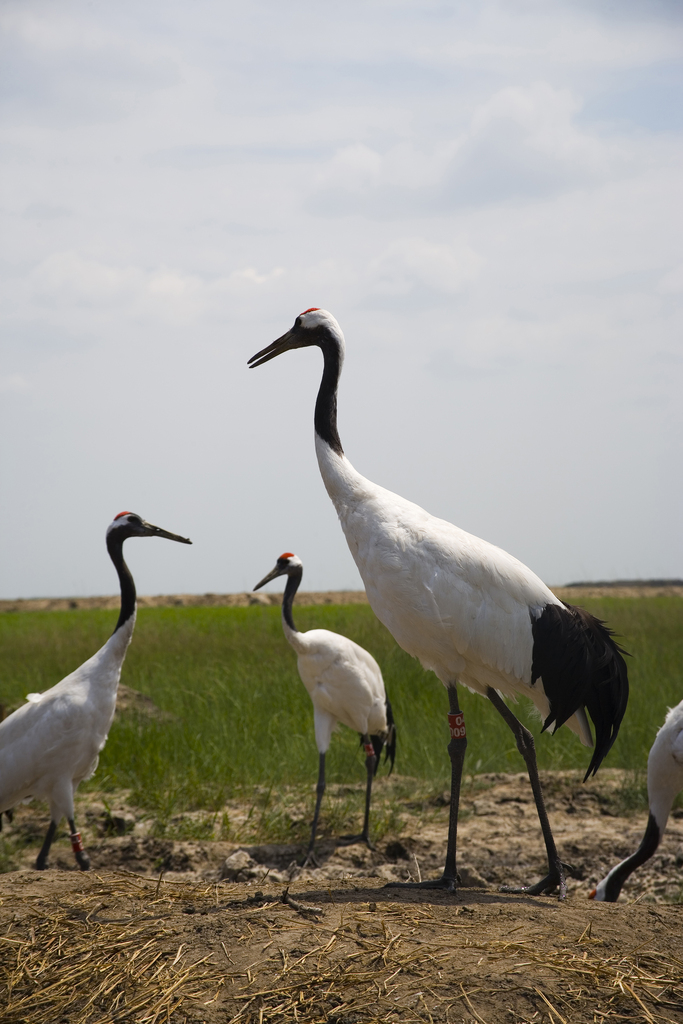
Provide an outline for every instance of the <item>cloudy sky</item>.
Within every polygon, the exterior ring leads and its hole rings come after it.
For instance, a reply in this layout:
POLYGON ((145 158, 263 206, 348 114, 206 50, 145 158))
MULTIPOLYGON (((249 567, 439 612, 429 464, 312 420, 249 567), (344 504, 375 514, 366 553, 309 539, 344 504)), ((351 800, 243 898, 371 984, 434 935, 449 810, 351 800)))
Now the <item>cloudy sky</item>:
POLYGON ((291 326, 295 316, 310 305, 331 309, 346 333, 347 357, 340 396, 340 433, 350 461, 365 475, 518 556, 552 585, 578 579, 683 576, 682 379, 683 215, 683 16, 679 0, 348 0, 344 4, 224 0, 2 0, 2 308, 1 597, 113 593, 117 583, 102 540, 112 515, 126 508, 194 540, 194 547, 131 541, 126 552, 141 593, 249 590, 285 549, 301 555, 308 589, 357 587, 361 584, 317 472, 311 416, 321 368, 319 352, 301 350, 249 372, 246 359, 291 326))

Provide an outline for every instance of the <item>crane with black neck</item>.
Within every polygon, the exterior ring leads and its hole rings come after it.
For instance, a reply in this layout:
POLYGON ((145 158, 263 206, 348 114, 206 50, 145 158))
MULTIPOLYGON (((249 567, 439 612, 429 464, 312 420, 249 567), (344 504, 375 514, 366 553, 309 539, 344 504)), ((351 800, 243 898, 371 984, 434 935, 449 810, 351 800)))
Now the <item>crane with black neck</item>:
POLYGON ((367 781, 363 830, 359 835, 341 837, 340 845, 362 842, 372 849, 369 833, 370 810, 373 778, 377 771, 381 750, 385 748, 385 760, 391 759, 390 772, 393 768, 396 748, 396 727, 379 665, 369 652, 346 636, 326 629, 297 630, 292 613, 293 601, 302 579, 303 567, 300 557, 291 552, 285 552, 279 557, 273 570, 255 586, 254 591, 282 575, 288 577, 282 603, 282 623, 285 636, 296 653, 299 673, 314 706, 314 727, 319 756, 318 780, 316 790, 316 803, 309 845, 303 865, 314 860, 314 849, 321 804, 325 788, 325 761, 334 728, 341 723, 358 732, 365 751, 367 781))
POLYGON ((344 453, 337 427, 337 392, 346 347, 341 328, 331 313, 313 306, 297 317, 291 329, 248 361, 252 369, 292 349, 317 346, 323 354, 323 372, 314 412, 315 444, 320 472, 364 584, 371 607, 402 648, 435 673, 447 689, 449 700, 451 791, 447 853, 444 871, 439 879, 407 884, 455 890, 458 881, 456 855, 459 796, 467 738, 457 690, 458 683, 487 698, 512 730, 527 767, 545 843, 549 873, 534 885, 511 891, 566 894, 565 869, 559 857, 544 804, 532 735, 519 721, 502 698, 529 697, 543 717, 545 729, 552 731, 565 723, 588 746, 594 746, 587 711, 595 726, 595 745, 585 778, 595 772, 614 742, 627 705, 628 684, 625 660, 609 629, 585 610, 562 603, 529 568, 501 549, 427 513, 424 509, 368 480, 358 473, 344 453))
POLYGON ((88 871, 90 862, 75 824, 74 795, 79 784, 94 774, 114 717, 117 693, 122 667, 134 630, 137 606, 134 580, 123 556, 123 542, 130 537, 159 537, 190 545, 190 540, 152 525, 133 512, 120 512, 105 532, 107 549, 119 577, 121 597, 120 612, 114 632, 100 650, 78 668, 45 692, 28 694, 27 702, 0 723, 0 813, 29 798, 46 799, 50 809, 50 822, 45 840, 36 860, 36 869, 43 870, 60 820, 65 817, 69 823, 71 845, 79 869, 88 871))
POLYGON ((683 788, 683 700, 678 705, 668 711, 664 722, 657 734, 648 756, 647 781, 649 812, 645 832, 637 850, 610 870, 591 892, 589 897, 599 901, 616 902, 626 881, 630 875, 654 855, 663 837, 675 798, 683 788))

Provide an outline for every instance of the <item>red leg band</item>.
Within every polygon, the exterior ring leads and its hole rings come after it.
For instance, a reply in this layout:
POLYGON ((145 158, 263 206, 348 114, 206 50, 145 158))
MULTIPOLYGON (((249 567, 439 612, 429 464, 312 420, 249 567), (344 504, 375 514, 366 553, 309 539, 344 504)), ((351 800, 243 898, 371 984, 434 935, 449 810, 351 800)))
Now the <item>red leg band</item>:
POLYGON ((451 738, 456 739, 466 738, 466 731, 464 721, 464 715, 461 711, 457 713, 449 713, 448 718, 451 738))
POLYGON ((70 834, 70 838, 72 849, 74 853, 83 852, 84 848, 81 838, 81 834, 78 832, 70 834))
POLYGON ((370 757, 375 756, 374 748, 372 744, 364 744, 364 748, 366 757, 370 757))

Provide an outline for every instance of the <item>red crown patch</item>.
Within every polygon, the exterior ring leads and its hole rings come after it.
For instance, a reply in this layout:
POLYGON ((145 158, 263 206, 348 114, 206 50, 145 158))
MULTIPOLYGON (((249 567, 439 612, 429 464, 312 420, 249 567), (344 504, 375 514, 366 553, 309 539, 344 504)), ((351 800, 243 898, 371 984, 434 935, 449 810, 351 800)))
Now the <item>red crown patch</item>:
POLYGON ((300 315, 302 316, 310 312, 317 311, 319 311, 320 307, 311 307, 307 309, 301 314, 300 315))
POLYGON ((123 511, 118 514, 114 517, 114 521, 115 521, 124 516, 132 514, 128 511, 123 511))
POLYGON ((286 552, 279 556, 279 557, 278 561, 285 560, 295 556, 292 552, 286 552))

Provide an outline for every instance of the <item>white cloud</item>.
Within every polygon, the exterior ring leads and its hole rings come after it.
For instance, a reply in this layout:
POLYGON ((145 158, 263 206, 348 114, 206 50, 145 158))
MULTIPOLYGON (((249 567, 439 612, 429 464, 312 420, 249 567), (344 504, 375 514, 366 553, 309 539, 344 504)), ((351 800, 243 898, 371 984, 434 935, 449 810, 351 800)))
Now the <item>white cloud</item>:
POLYGON ((676 22, 680 23, 680 9, 676 0, 672 0, 667 11, 664 4, 651 4, 647 10, 638 2, 599 3, 595 0, 585 3, 568 0, 548 3, 543 0, 524 0, 516 3, 509 0, 492 0, 471 5, 470 17, 459 32, 436 34, 419 48, 424 59, 450 62, 472 68, 510 67, 521 63, 563 69, 570 67, 610 69, 630 68, 677 57, 680 53, 680 41, 677 37, 676 22))
POLYGON ((227 284, 229 288, 242 288, 250 290, 270 283, 280 277, 284 274, 284 269, 280 267, 276 268, 269 272, 259 274, 255 268, 251 267, 247 267, 241 270, 235 271, 230 275, 227 284))
POLYGON ((615 144, 600 140, 579 129, 573 121, 581 105, 568 90, 556 90, 544 81, 528 87, 508 87, 497 93, 475 110, 468 133, 460 142, 449 170, 447 190, 453 203, 489 203, 552 194, 603 179, 619 155, 623 172, 623 152, 615 144))
POLYGON ((5 393, 22 393, 30 390, 30 383, 20 374, 11 374, 0 376, 0 392, 5 393))
POLYGON ((471 247, 464 243, 456 247, 442 244, 436 244, 420 237, 397 239, 370 263, 368 275, 371 289, 374 293, 387 296, 406 295, 419 286, 449 295, 458 293, 477 278, 484 261, 471 247))
POLYGON ((362 472, 519 555, 553 583, 572 577, 683 574, 680 457, 680 378, 683 139, 679 121, 647 118, 662 97, 683 110, 672 60, 681 49, 676 18, 635 0, 481 0, 456 4, 411 0, 351 0, 345 5, 197 0, 190 4, 32 0, 5 0, 4 120, 0 135, 4 162, 3 387, 28 398, 0 403, 0 430, 14 438, 3 467, 3 485, 12 498, 0 538, 5 594, 106 590, 113 586, 106 557, 99 576, 92 555, 111 512, 130 504, 173 528, 205 531, 186 559, 158 555, 168 574, 140 577, 140 590, 238 590, 252 585, 265 547, 301 549, 309 587, 360 585, 314 463, 309 437, 321 360, 310 353, 294 353, 250 374, 245 359, 276 337, 309 305, 332 309, 347 335, 348 354, 339 402, 344 445, 362 472), (49 509, 76 502, 95 547, 82 535, 60 561, 49 509), (646 91, 645 112, 628 121, 646 91))
POLYGON ((71 211, 66 208, 42 202, 35 202, 28 205, 23 213, 23 217, 28 220, 46 221, 71 216, 71 211))
POLYGON ((237 298, 251 296, 279 279, 285 273, 281 267, 260 274, 254 267, 239 268, 227 275, 205 279, 173 268, 161 267, 151 270, 133 266, 117 266, 86 258, 72 250, 52 254, 40 263, 27 277, 28 291, 31 301, 58 308, 89 307, 109 313, 114 307, 120 316, 137 315, 143 312, 157 318, 189 321, 201 316, 212 307, 237 298))
POLYGON ((568 89, 559 90, 542 81, 523 87, 506 87, 473 108, 468 123, 458 135, 439 142, 430 150, 417 148, 414 143, 401 142, 381 154, 364 144, 344 147, 327 162, 318 178, 318 194, 310 201, 311 209, 317 213, 337 215, 353 212, 381 216, 421 215, 442 206, 482 205, 555 194, 601 180, 617 168, 624 175, 632 161, 627 147, 612 140, 604 140, 577 126, 576 117, 582 105, 568 89))
POLYGON ((681 264, 663 277, 658 284, 657 289, 661 294, 677 294, 683 292, 683 264, 681 264))
POLYGON ((110 266, 95 260, 87 259, 72 251, 55 252, 41 262, 29 275, 28 282, 32 296, 39 301, 62 305, 81 304, 99 306, 120 302, 123 296, 139 289, 143 282, 143 273, 136 268, 121 268, 110 266))
POLYGON ((382 159, 380 155, 365 144, 358 143, 344 148, 335 153, 320 176, 320 184, 322 188, 338 188, 353 192, 364 192, 368 189, 378 185, 382 175, 382 159))
POLYGON ((35 3, 31 5, 8 4, 0 13, 2 36, 1 56, 4 67, 2 102, 6 118, 15 123, 31 121, 53 126, 83 124, 119 119, 132 110, 144 95, 176 84, 179 80, 179 67, 156 41, 143 46, 108 26, 98 25, 94 19, 79 17, 76 10, 55 9, 51 4, 35 3))
POLYGON ((499 126, 509 123, 517 127, 524 142, 535 152, 556 160, 576 163, 593 172, 606 170, 605 157, 609 150, 605 143, 577 129, 573 122, 582 105, 568 89, 558 90, 541 80, 528 87, 505 87, 474 111, 471 124, 470 139, 475 141, 494 133, 499 126))

